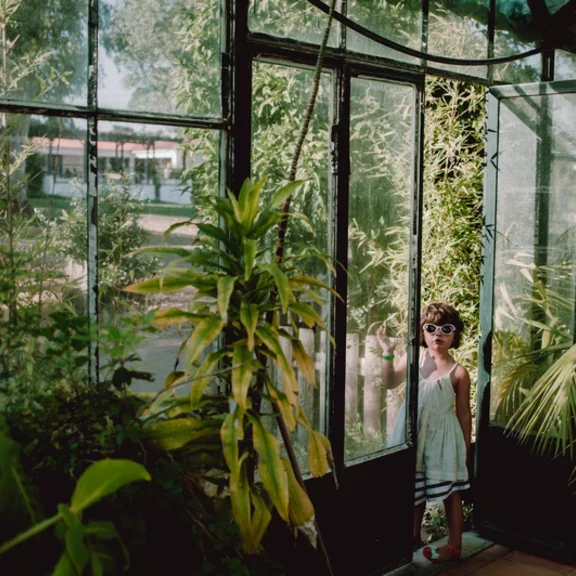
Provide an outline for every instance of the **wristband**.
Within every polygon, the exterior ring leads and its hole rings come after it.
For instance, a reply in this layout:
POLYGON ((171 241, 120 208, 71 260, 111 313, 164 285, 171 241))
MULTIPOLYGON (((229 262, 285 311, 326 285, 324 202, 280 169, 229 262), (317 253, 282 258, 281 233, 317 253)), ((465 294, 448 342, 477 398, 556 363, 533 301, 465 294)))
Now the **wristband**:
POLYGON ((382 354, 381 359, 387 361, 393 361, 394 359, 394 355, 386 355, 382 354))

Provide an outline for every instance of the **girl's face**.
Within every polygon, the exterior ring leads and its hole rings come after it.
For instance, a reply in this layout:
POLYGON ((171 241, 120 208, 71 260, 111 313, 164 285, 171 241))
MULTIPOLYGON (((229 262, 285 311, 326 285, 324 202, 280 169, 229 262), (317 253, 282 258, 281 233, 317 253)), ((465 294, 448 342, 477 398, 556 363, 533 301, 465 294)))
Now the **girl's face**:
POLYGON ((455 327, 453 325, 444 323, 435 324, 431 323, 424 323, 423 328, 424 339, 428 348, 432 350, 443 351, 447 351, 451 346, 455 337, 456 331, 455 327))

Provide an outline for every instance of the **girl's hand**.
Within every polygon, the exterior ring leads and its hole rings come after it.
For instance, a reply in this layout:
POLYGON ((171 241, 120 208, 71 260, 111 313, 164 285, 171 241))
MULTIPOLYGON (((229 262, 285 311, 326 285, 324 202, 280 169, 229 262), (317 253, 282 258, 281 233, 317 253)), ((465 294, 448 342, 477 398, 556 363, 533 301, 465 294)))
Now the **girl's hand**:
POLYGON ((376 336, 379 344, 382 350, 383 354, 388 355, 393 355, 398 342, 396 340, 387 336, 385 326, 383 326, 378 329, 376 336))

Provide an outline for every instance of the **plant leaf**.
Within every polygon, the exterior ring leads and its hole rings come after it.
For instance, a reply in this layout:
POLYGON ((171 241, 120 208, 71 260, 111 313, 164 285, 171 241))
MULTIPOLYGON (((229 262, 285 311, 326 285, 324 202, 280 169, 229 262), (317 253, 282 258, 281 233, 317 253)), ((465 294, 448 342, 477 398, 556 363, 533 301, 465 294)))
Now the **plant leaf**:
POLYGON ((308 437, 308 457, 311 474, 315 477, 320 477, 326 474, 329 470, 326 448, 318 432, 311 430, 308 437))
POLYGON ((251 411, 248 415, 252 425, 254 442, 254 446, 258 454, 258 470, 262 483, 272 502, 282 519, 288 522, 289 516, 288 508, 289 502, 287 476, 280 457, 280 446, 278 441, 266 428, 257 414, 251 411))
POLYGON ((188 322, 192 324, 196 323, 210 316, 207 314, 197 314, 181 310, 175 307, 159 309, 153 314, 152 323, 157 326, 164 327, 176 324, 181 324, 184 322, 188 322))
POLYGON ((242 300, 240 310, 240 321, 246 330, 247 336, 247 346, 250 351, 253 351, 255 343, 254 336, 259 316, 258 306, 254 304, 243 301, 242 300))
POLYGON ((304 181, 296 181, 288 183, 284 186, 273 195, 268 205, 268 209, 272 210, 280 208, 284 203, 286 199, 293 195, 304 183, 304 181))
POLYGON ((164 382, 163 388, 166 389, 170 387, 178 380, 184 376, 185 376, 185 372, 181 371, 173 371, 169 373, 164 382))
POLYGON ((246 238, 242 239, 243 246, 244 268, 244 280, 248 281, 252 273, 254 267, 257 249, 258 245, 258 241, 254 239, 246 238))
POLYGON ((212 379, 211 373, 217 365, 221 358, 226 355, 226 351, 219 350, 208 355, 202 364, 198 367, 194 373, 195 381, 193 379, 189 398, 191 406, 195 408, 198 406, 206 388, 212 379), (198 378, 203 375, 207 376, 204 378, 198 378))
POLYGON ((71 512, 78 514, 104 497, 115 492, 126 485, 139 480, 151 480, 150 475, 143 466, 133 461, 120 459, 104 459, 94 463, 82 474, 77 483, 71 501, 71 512))
POLYGON ((182 418, 166 420, 146 426, 142 429, 142 437, 148 440, 156 446, 167 451, 178 449, 191 442, 200 441, 204 444, 215 444, 220 442, 220 429, 221 421, 212 419, 182 418))
POLYGON ((217 300, 218 306, 218 310, 224 322, 228 322, 228 309, 230 300, 237 277, 233 276, 223 276, 218 279, 217 288, 218 295, 217 300))
POLYGON ((251 183, 248 179, 245 181, 240 192, 238 201, 241 213, 242 213, 242 222, 247 228, 251 227, 258 212, 259 203, 261 190, 266 181, 265 177, 253 185, 251 183))
POLYGON ((313 307, 307 304, 300 302, 290 302, 288 305, 289 310, 299 315, 307 326, 312 329, 316 323, 322 328, 327 329, 324 322, 322 318, 316 311, 313 307))
MULTIPOLYGON (((289 490, 289 514, 291 523, 297 527, 303 526, 309 522, 314 520, 314 508, 312 503, 306 492, 298 482, 294 474, 291 464, 287 458, 283 457, 281 458, 287 474, 289 490)), ((310 543, 315 547, 316 541, 310 543)))
POLYGON ((269 263, 271 264, 261 265, 260 268, 266 271, 273 277, 276 284, 283 312, 286 312, 290 300, 294 300, 294 297, 291 290, 290 290, 288 278, 275 263, 269 263))
POLYGON ((303 375, 309 384, 315 387, 316 385, 316 373, 314 363, 306 351, 302 343, 299 339, 293 339, 292 342, 293 357, 303 375))
POLYGON ((230 493, 233 515, 242 535, 244 551, 248 554, 256 554, 257 548, 254 544, 252 535, 251 514, 250 487, 244 462, 248 454, 243 454, 239 463, 239 473, 230 475, 230 493))
POLYGON ((253 489, 251 491, 251 498, 254 509, 251 525, 252 536, 252 540, 255 547, 258 548, 263 537, 271 521, 271 513, 264 499, 253 489))
POLYGON ((244 414, 238 406, 233 411, 226 416, 220 432, 224 457, 232 476, 238 477, 240 474, 240 468, 238 442, 242 434, 238 433, 239 429, 243 431, 243 426, 244 414))
POLYGON ((288 400, 285 394, 280 391, 273 385, 271 381, 267 381, 267 389, 270 396, 280 411, 284 419, 286 425, 292 433, 296 427, 296 419, 293 405, 288 400))
POLYGON ((282 372, 282 379, 284 391, 290 403, 295 406, 298 404, 297 392, 298 388, 296 377, 293 368, 286 358, 283 352, 279 340, 278 332, 273 327, 265 326, 259 326, 255 329, 257 335, 268 349, 274 354, 274 361, 278 366, 282 372))
POLYGON ((232 370, 232 393, 234 398, 238 404, 243 410, 247 410, 247 396, 252 378, 252 358, 253 354, 244 344, 238 344, 234 346, 233 357, 233 366, 239 366, 232 370))
POLYGON ((186 352, 186 366, 191 366, 199 358, 201 354, 220 334, 225 324, 222 318, 218 315, 212 315, 211 317, 204 319, 198 323, 188 342, 186 352))

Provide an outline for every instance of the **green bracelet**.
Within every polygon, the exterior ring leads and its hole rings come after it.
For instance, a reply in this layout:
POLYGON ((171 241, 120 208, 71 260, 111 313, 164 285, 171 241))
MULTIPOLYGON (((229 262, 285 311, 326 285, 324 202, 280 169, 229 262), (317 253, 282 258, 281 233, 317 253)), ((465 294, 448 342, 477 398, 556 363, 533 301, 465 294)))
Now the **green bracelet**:
POLYGON ((384 353, 381 357, 382 360, 389 361, 393 361, 394 359, 394 355, 384 355, 384 353))

